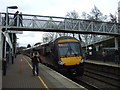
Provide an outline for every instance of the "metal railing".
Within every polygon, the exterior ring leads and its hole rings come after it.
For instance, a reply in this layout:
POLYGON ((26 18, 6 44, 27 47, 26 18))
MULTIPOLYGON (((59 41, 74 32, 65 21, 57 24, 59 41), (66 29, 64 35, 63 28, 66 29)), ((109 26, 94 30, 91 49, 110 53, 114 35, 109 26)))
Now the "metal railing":
MULTIPOLYGON (((110 34, 115 35, 113 34, 117 35, 120 35, 120 25, 119 23, 115 23, 105 22, 95 21, 80 19, 65 18, 61 17, 46 16, 34 15, 22 14, 22 19, 17 14, 17 18, 16 16, 15 18, 13 13, 9 13, 8 29, 11 28, 16 28, 14 27, 21 28, 29 28, 33 29, 33 30, 37 28, 38 29, 49 29, 49 31, 51 30, 55 30, 57 33, 57 30, 72 31, 76 32, 80 31, 78 32, 83 32, 89 34, 96 34, 107 35, 105 34, 112 35, 110 34), (20 23, 21 19, 22 20, 22 21, 23 27, 20 23)), ((0 25, 4 27, 6 22, 5 17, 5 13, 0 13, 0 25)))

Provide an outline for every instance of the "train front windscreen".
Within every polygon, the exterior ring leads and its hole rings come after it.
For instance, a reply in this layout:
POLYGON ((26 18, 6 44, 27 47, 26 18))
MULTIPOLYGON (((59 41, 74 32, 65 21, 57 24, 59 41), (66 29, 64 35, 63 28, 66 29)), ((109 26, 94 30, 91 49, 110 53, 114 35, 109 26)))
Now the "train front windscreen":
POLYGON ((64 57, 75 56, 81 56, 81 54, 80 43, 76 42, 68 42, 64 43, 60 43, 58 44, 59 48, 59 53, 60 57, 64 57))

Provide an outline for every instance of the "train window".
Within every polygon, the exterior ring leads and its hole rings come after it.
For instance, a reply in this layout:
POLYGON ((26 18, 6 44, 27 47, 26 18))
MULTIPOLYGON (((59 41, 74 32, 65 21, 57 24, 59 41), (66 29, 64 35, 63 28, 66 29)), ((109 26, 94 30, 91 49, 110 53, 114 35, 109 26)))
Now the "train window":
POLYGON ((68 45, 66 44, 58 44, 59 47, 66 46, 68 45))
POLYGON ((60 57, 61 56, 80 56, 81 52, 80 54, 81 50, 80 52, 80 44, 78 43, 72 43, 68 42, 70 43, 64 43, 58 44, 59 48, 60 57))

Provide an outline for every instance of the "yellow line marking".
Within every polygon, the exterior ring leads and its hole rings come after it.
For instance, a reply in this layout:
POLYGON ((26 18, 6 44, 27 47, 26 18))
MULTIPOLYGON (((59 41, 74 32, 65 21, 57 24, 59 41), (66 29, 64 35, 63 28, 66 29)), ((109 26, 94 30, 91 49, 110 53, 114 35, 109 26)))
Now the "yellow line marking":
POLYGON ((45 87, 46 88, 48 89, 46 90, 49 90, 48 86, 47 86, 40 76, 38 76, 39 80, 42 82, 45 87))
MULTIPOLYGON (((48 86, 46 84, 42 79, 40 76, 37 76, 44 86, 47 90, 49 90, 48 86)), ((32 67, 30 63, 26 60, 27 59, 23 57, 27 62, 31 69, 32 69, 32 67)), ((37 73, 36 71, 35 73, 37 73)))

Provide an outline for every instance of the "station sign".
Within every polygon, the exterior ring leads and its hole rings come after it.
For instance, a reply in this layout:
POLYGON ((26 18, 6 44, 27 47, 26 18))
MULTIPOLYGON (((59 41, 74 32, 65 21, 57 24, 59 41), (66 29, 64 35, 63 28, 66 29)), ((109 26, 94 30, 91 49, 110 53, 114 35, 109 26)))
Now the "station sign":
POLYGON ((15 31, 7 30, 7 33, 14 33, 19 34, 23 34, 23 31, 15 31))

